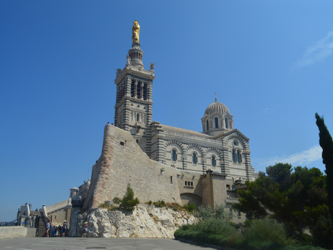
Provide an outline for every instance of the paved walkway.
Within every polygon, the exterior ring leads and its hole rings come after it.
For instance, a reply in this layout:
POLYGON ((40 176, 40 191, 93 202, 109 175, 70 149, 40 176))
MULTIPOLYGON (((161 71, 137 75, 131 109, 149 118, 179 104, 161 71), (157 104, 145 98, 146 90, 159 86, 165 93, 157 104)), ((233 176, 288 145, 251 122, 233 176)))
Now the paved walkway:
POLYGON ((72 238, 68 237, 62 238, 63 237, 40 238, 30 237, 32 238, 22 238, 0 239, 0 249, 3 250, 83 250, 87 249, 96 250, 100 249, 125 250, 133 250, 131 249, 140 250, 193 250, 201 249, 212 250, 215 248, 203 247, 197 246, 171 239, 156 239, 128 238, 124 239, 120 238, 114 238, 110 239, 102 238, 72 238))

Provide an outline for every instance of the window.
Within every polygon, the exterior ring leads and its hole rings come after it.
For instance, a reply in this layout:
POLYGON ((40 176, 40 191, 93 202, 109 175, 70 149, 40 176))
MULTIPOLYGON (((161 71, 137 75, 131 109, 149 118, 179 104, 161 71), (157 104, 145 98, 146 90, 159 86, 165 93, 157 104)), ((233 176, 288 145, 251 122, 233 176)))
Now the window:
POLYGON ((234 164, 236 161, 236 154, 234 148, 232 151, 232 157, 234 164))
POLYGON ((137 98, 141 98, 141 82, 138 82, 137 87, 137 98))
POLYGON ((206 120, 206 124, 207 132, 209 129, 209 122, 210 121, 206 120))
POLYGON ((235 191, 236 190, 234 185, 232 185, 232 190, 235 191))
POLYGON ((216 165, 216 160, 215 156, 212 156, 211 163, 211 164, 214 168, 216 165))
POLYGON ((146 100, 147 98, 147 83, 145 83, 143 89, 143 99, 146 100))
POLYGON ((239 149, 237 152, 237 157, 238 163, 241 163, 241 157, 239 149))
POLYGON ((230 185, 226 185, 227 190, 230 190, 230 185))
POLYGON ((172 180, 172 176, 170 176, 170 183, 172 184, 173 183, 172 180))
POLYGON ((123 146, 124 146, 124 142, 120 142, 120 145, 123 146))
POLYGON ((193 164, 197 164, 197 157, 196 153, 193 153, 192 158, 192 160, 193 164))
POLYGON ((177 159, 177 154, 175 149, 173 149, 172 152, 172 161, 176 161, 177 159))
POLYGON ((225 126, 228 130, 228 120, 229 119, 225 118, 225 126))
POLYGON ((241 218, 241 213, 242 212, 238 211, 238 217, 241 218))
POLYGON ((193 187, 193 182, 189 181, 185 181, 185 186, 193 187))
POLYGON ((218 128, 218 119, 219 118, 215 117, 215 128, 218 128))
POLYGON ((232 211, 233 212, 231 207, 230 210, 230 215, 232 215, 232 211))
POLYGON ((137 114, 137 119, 135 120, 139 121, 139 114, 137 114))
POLYGON ((134 97, 135 95, 135 83, 134 85, 135 81, 134 79, 131 84, 131 97, 134 97))
POLYGON ((139 141, 140 140, 136 139, 136 143, 139 143, 139 141))

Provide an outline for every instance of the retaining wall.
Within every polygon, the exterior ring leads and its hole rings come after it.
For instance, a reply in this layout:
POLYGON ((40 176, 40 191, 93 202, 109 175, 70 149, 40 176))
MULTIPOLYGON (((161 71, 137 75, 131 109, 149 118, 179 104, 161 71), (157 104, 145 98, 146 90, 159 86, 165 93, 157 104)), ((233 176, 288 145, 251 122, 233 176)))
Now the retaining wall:
POLYGON ((3 226, 5 227, 0 227, 0 238, 4 238, 21 237, 27 237, 28 229, 22 226, 3 226))

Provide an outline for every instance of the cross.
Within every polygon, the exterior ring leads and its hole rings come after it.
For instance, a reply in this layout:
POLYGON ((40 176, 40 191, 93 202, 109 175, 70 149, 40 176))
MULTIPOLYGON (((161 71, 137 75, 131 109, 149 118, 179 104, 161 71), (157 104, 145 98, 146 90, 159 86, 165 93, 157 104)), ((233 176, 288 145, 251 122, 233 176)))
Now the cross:
POLYGON ((215 93, 215 101, 217 101, 216 92, 215 93))

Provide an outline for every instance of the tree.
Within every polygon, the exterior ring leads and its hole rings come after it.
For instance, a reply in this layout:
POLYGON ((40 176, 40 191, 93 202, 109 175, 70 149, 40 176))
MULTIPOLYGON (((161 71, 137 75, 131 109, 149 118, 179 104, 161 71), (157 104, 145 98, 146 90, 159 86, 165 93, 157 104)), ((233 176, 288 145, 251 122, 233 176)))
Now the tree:
POLYGON ((258 178, 252 182, 247 181, 246 184, 249 190, 242 190, 238 192, 240 204, 233 204, 234 208, 246 213, 249 219, 257 219, 269 216, 284 224, 290 233, 296 231, 301 242, 302 240, 302 232, 305 227, 313 224, 316 222, 311 220, 310 214, 315 213, 311 209, 324 205, 327 201, 327 197, 325 181, 325 177, 318 168, 297 167, 293 169, 290 164, 277 163, 276 165, 267 167, 266 170, 267 175, 260 173, 258 178))
POLYGON ((331 136, 324 122, 324 118, 319 116, 317 112, 315 115, 316 119, 316 123, 319 129, 319 143, 323 150, 322 154, 323 162, 324 163, 326 168, 325 172, 327 175, 327 185, 328 201, 328 205, 331 217, 332 223, 333 225, 333 141, 331 136))
POLYGON ((135 206, 140 203, 138 199, 139 198, 135 198, 134 200, 134 192, 130 185, 130 183, 128 183, 126 192, 122 200, 121 201, 119 208, 126 210, 133 211, 135 206))

